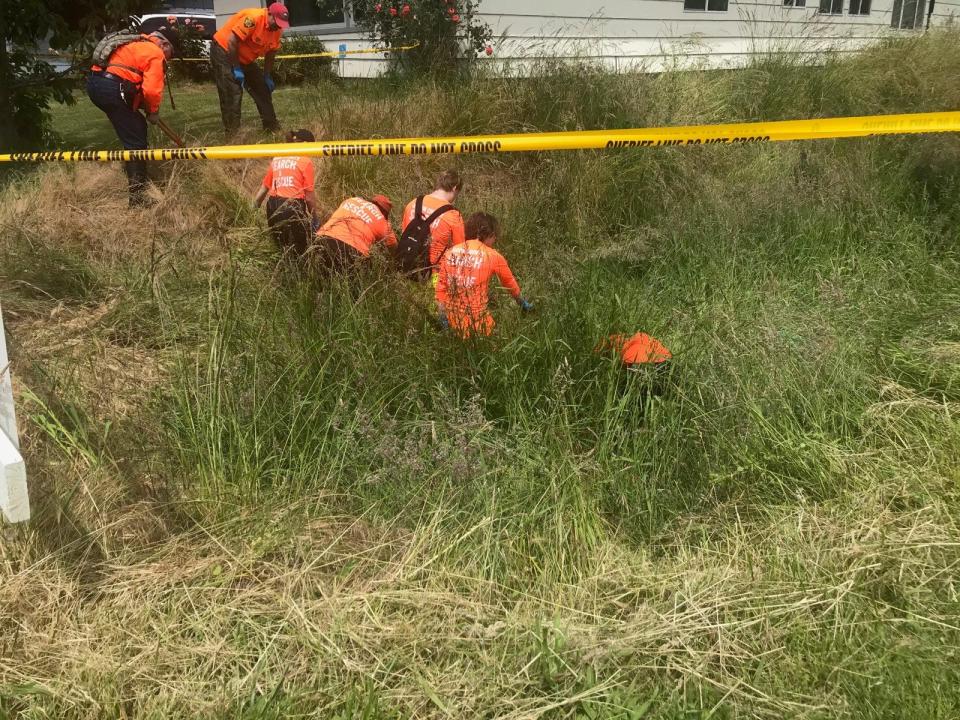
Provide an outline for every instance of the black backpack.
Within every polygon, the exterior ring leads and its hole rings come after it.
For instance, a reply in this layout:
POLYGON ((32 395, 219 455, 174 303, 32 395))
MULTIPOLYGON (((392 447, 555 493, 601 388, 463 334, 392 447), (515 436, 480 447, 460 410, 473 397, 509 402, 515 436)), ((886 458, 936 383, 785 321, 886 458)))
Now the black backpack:
POLYGON ((426 272, 430 268, 429 251, 431 241, 431 225, 443 214, 454 209, 452 205, 448 204, 439 208, 426 218, 422 217, 424 196, 419 196, 416 200, 415 212, 412 220, 403 230, 398 242, 396 253, 397 262, 401 270, 412 277, 425 280, 426 272))

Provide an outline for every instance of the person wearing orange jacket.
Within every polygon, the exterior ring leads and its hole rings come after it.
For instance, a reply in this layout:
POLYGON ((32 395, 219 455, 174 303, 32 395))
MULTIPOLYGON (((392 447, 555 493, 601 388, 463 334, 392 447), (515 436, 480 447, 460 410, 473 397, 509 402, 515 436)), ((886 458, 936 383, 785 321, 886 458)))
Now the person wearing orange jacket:
POLYGON ((320 264, 330 273, 349 271, 370 256, 372 246, 381 241, 391 250, 396 247, 397 241, 389 222, 392 204, 389 198, 383 195, 375 195, 368 200, 361 197, 352 197, 344 201, 325 224, 320 227, 315 235, 320 264))
POLYGON ((420 208, 420 220, 431 220, 429 232, 429 245, 421 260, 421 267, 416 271, 409 270, 413 279, 425 279, 429 277, 436 282, 438 264, 444 252, 449 248, 462 243, 466 240, 464 221, 460 212, 453 206, 463 189, 463 180, 457 171, 452 169, 443 172, 438 178, 432 193, 418 197, 408 203, 404 210, 402 221, 405 235, 417 215, 417 209, 420 208))
POLYGON ((500 232, 499 221, 488 213, 474 213, 465 222, 466 241, 447 250, 440 260, 435 294, 441 326, 448 328, 464 340, 476 335, 490 336, 496 323, 488 310, 490 280, 494 275, 525 312, 531 312, 534 306, 522 297, 521 290, 505 258, 493 248, 500 232))
POLYGON ((626 371, 622 381, 618 381, 621 391, 625 391, 630 376, 638 376, 645 379, 646 384, 641 396, 644 401, 647 397, 662 395, 668 388, 670 369, 673 356, 671 352, 661 341, 644 332, 638 332, 629 337, 622 334, 614 334, 602 341, 595 349, 597 353, 612 351, 618 355, 621 365, 626 371))
POLYGON ((280 130, 272 99, 275 83, 271 75, 275 54, 279 48, 283 31, 290 26, 289 12, 283 3, 275 2, 264 8, 249 8, 238 11, 214 34, 210 52, 211 67, 218 92, 223 125, 228 140, 236 134, 240 126, 242 96, 245 88, 255 102, 265 130, 276 132, 280 130), (262 71, 256 62, 259 57, 265 58, 262 71))
MULTIPOLYGON (((158 120, 165 80, 165 62, 174 56, 174 47, 169 37, 160 31, 147 35, 141 35, 140 39, 121 45, 110 54, 105 66, 93 65, 86 81, 86 90, 92 102, 107 115, 124 148, 128 150, 145 150, 148 146, 147 123, 155 124, 158 120), (140 113, 141 108, 146 112, 146 117, 140 113)), ((129 189, 129 203, 131 207, 148 205, 149 201, 145 193, 148 182, 146 161, 132 160, 125 163, 129 189)))
MULTIPOLYGON (((267 199, 267 219, 274 239, 281 251, 285 253, 292 250, 299 257, 307 251, 311 235, 311 228, 317 214, 314 181, 315 170, 312 158, 305 156, 273 157, 253 202, 254 209, 259 207, 267 199)), ((315 136, 307 128, 288 132, 286 143, 305 142, 315 142, 315 136)))

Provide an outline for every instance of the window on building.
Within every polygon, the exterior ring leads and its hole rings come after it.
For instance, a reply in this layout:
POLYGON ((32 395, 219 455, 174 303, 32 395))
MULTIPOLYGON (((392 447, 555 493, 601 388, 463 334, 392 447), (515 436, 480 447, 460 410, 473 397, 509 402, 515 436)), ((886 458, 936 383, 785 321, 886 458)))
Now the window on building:
POLYGON ((728 10, 728 0, 684 0, 684 10, 720 12, 728 10))
POLYGON ((822 14, 843 14, 843 0, 820 0, 819 12, 822 14))
POLYGON ((806 0, 783 0, 783 5, 786 7, 806 7, 806 0))
POLYGON ((318 4, 317 0, 286 0, 286 4, 290 17, 290 22, 292 27, 334 24, 343 24, 345 20, 344 4, 340 2, 322 2, 318 4))
POLYGON ((871 0, 850 0, 849 13, 851 15, 870 15, 871 0))
POLYGON ((897 29, 918 29, 923 28, 926 5, 925 0, 894 0, 891 21, 891 27, 897 29))

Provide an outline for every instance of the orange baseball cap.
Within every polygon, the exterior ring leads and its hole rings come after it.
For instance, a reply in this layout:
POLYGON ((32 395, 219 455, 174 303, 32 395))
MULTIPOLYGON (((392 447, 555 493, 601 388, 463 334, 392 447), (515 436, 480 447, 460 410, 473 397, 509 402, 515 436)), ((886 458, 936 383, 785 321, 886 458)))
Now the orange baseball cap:
POLYGON ((380 194, 371 197, 371 202, 378 206, 382 211, 385 216, 389 216, 392 210, 392 202, 387 196, 380 194))

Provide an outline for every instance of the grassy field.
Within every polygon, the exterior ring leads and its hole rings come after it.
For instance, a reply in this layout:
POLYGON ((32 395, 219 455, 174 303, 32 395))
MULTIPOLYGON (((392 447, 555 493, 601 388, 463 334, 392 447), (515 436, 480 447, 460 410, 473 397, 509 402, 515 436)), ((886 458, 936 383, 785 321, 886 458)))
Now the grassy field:
MULTIPOLYGON (((265 162, 173 163, 158 168, 157 208, 129 212, 119 166, 53 166, 27 171, 0 196, 0 283, 36 519, 27 526, 0 529, 0 717, 405 718, 960 718, 960 491, 960 138, 944 135, 750 146, 492 156, 330 160, 318 164, 318 197, 328 211, 349 194, 388 193, 397 205, 424 190, 450 164, 467 177, 461 208, 500 215, 507 230, 500 246, 538 311, 525 317, 500 294, 495 338, 466 346, 434 330, 427 297, 376 264, 358 293, 280 270, 262 218, 248 207, 265 162), (643 329, 662 339, 676 354, 671 392, 653 400, 594 347, 606 335, 643 329)), ((548 68, 532 80, 474 79, 457 84, 332 83, 277 91, 281 121, 336 138, 647 126, 960 108, 960 35, 945 33, 890 44, 815 68, 774 56, 740 72, 617 76, 586 68, 548 68)), ((182 88, 170 123, 198 142, 220 141, 213 87, 182 88)), ((66 147, 115 147, 105 119, 83 99, 55 117, 66 147)), ((248 140, 261 138, 247 113, 248 140)))

